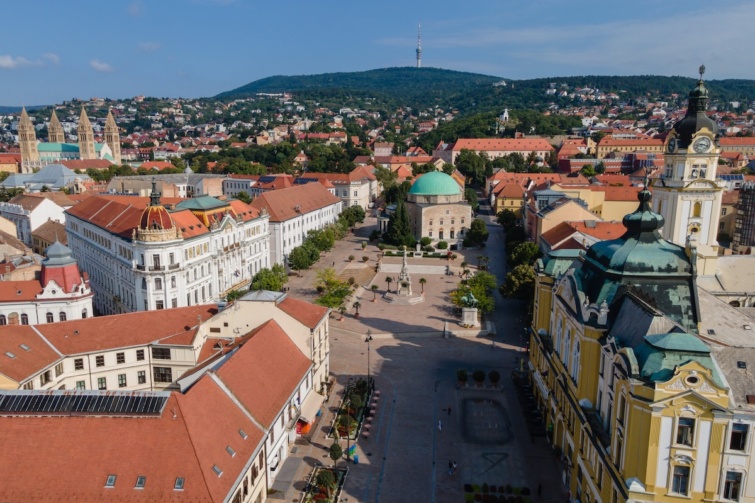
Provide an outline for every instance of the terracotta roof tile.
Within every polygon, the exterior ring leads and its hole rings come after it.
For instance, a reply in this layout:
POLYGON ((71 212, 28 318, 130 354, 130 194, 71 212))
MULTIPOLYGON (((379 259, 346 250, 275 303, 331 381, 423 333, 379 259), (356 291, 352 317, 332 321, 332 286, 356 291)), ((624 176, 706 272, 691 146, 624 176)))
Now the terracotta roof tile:
POLYGON ((270 427, 310 368, 312 363, 297 347, 274 320, 270 320, 254 330, 254 335, 224 364, 217 370, 217 374, 249 412, 266 428, 270 427))
POLYGON ((0 302, 17 302, 21 301, 26 302, 32 302, 38 294, 42 292, 42 286, 38 280, 29 280, 27 281, 0 281, 0 302))
POLYGON ((266 209, 270 215, 270 222, 282 222, 312 211, 338 203, 340 199, 332 194, 320 184, 314 183, 303 184, 276 191, 263 192, 249 205, 257 211, 266 209))
POLYGON ((467 149, 479 151, 555 151, 554 147, 544 138, 520 138, 515 139, 461 139, 457 140, 453 147, 452 151, 459 151, 463 149, 467 149))
POLYGON ((191 345, 194 339, 198 318, 205 321, 217 313, 216 305, 195 306, 154 311, 147 311, 69 321, 49 324, 37 325, 36 329, 60 352, 67 355, 72 355, 118 348, 155 343, 175 345, 191 345), (149 327, 149 330, 135 330, 134 327, 149 327))
POLYGON ((43 369, 51 365, 60 359, 60 355, 53 350, 35 331, 31 326, 23 325, 7 325, 0 328, 0 373, 19 383, 33 376, 43 369), (27 350, 20 345, 26 346, 27 350))
POLYGON ((311 329, 317 328, 317 326, 328 313, 328 308, 320 306, 304 301, 287 296, 284 300, 278 303, 277 307, 287 314, 311 329))

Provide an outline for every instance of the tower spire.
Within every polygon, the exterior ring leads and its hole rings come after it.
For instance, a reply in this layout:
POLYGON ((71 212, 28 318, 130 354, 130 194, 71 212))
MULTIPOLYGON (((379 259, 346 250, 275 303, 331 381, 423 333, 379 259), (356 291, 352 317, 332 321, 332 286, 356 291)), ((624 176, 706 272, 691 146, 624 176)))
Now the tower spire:
POLYGON ((418 39, 416 53, 416 66, 417 68, 421 68, 421 57, 422 53, 421 42, 421 24, 418 24, 418 39))

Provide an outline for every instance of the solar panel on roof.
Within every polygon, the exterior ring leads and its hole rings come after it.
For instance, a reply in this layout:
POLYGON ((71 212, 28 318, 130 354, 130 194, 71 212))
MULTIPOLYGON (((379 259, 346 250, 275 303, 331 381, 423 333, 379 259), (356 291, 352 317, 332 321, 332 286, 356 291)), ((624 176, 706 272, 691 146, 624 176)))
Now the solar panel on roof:
POLYGON ((0 393, 0 413, 85 414, 140 414, 159 415, 165 405, 170 394, 166 392, 154 394, 150 392, 133 394, 106 392, 70 392, 63 391, 41 392, 28 392, 9 391, 0 393))

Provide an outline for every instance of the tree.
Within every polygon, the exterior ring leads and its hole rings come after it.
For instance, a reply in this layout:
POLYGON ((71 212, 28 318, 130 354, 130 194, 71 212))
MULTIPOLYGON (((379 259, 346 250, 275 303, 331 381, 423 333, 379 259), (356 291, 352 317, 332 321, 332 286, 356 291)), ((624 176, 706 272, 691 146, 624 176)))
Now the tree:
POLYGON ((496 217, 497 223, 507 230, 515 225, 517 219, 516 215, 513 211, 508 209, 505 209, 497 213, 496 217))
POLYGON ((355 317, 358 318, 359 318, 359 310, 361 306, 361 303, 357 301, 355 302, 354 302, 352 306, 355 310, 355 317))
POLYGON ((378 290, 378 286, 376 284, 372 284, 370 288, 373 293, 373 302, 376 302, 376 294, 378 290))
POLYGON ((471 206, 473 212, 476 212, 478 210, 479 206, 478 198, 476 190, 471 188, 467 188, 464 192, 464 196, 466 200, 471 206))
POLYGON ((419 283, 421 286, 421 295, 425 294, 424 293, 424 285, 425 285, 427 281, 425 278, 421 278, 419 279, 419 283))
POLYGON ((582 175, 588 178, 590 178, 596 175, 596 171, 593 165, 591 164, 585 164, 581 169, 580 171, 582 175))
POLYGON ((393 245, 400 246, 402 245, 413 246, 415 241, 411 231, 411 227, 406 207, 403 200, 399 200, 396 210, 390 217, 386 234, 386 241, 393 245))
POLYGON ((390 286, 393 281, 393 278, 389 276, 385 279, 388 285, 387 290, 390 294, 390 286))
POLYGON ((471 224, 465 239, 466 245, 483 247, 489 236, 489 233, 484 221, 480 219, 474 219, 471 224))
POLYGON ((493 311, 495 306, 495 300, 492 293, 496 287, 496 283, 495 276, 485 271, 478 271, 474 276, 464 281, 451 293, 450 297, 453 304, 459 307, 465 307, 462 298, 467 296, 471 293, 478 301, 477 308, 482 313, 488 313, 493 311))
MULTIPOLYGON (((334 474, 331 470, 325 469, 320 469, 317 475, 315 480, 315 484, 319 487, 325 488, 329 499, 331 498, 332 494, 331 494, 336 485, 336 478, 334 474)), ((342 450, 338 444, 334 444, 341 452, 342 457, 342 450)), ((340 458, 339 455, 334 461, 340 458)), ((331 446, 332 451, 333 446, 331 446)))
POLYGON ((337 462, 343 455, 343 451, 339 443, 335 439, 333 443, 329 449, 329 456, 334 462, 335 465, 337 462))
POLYGON ((509 261, 509 266, 512 268, 522 264, 532 265, 541 255, 541 252, 538 246, 532 242, 522 242, 513 249, 509 261))
POLYGON ((522 264, 515 267, 506 275, 504 283, 500 288, 501 295, 509 299, 532 300, 534 294, 535 272, 533 267, 528 264, 522 264))
POLYGON ((310 252, 305 245, 301 245, 292 249, 288 259, 290 266, 298 271, 299 275, 302 269, 308 269, 313 263, 310 252))
POLYGON ((237 193, 235 197, 239 200, 247 204, 251 204, 252 200, 251 196, 245 191, 241 191, 237 193))
POLYGON ((274 291, 281 291, 283 287, 288 280, 288 277, 283 266, 279 264, 275 264, 272 269, 264 268, 259 271, 253 278, 250 288, 251 291, 265 290, 274 291))

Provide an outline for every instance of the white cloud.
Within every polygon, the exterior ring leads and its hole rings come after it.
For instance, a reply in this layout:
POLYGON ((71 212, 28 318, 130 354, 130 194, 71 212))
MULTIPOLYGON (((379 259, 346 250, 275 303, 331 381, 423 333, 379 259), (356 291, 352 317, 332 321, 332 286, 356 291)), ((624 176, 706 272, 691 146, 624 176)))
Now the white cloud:
POLYGON ((23 57, 19 56, 15 57, 10 55, 0 55, 0 69, 14 69, 23 67, 34 66, 39 66, 41 63, 37 61, 31 61, 23 57))
POLYGON ((89 63, 91 67, 95 70, 99 72, 113 72, 114 68, 109 64, 101 61, 97 59, 92 59, 89 63))
POLYGON ((54 65, 59 65, 60 61, 60 57, 56 54, 54 53, 44 53, 42 57, 49 62, 54 65))
POLYGON ((139 42, 138 45, 140 51, 145 52, 154 52, 161 48, 161 44, 158 42, 147 41, 145 42, 139 42))

